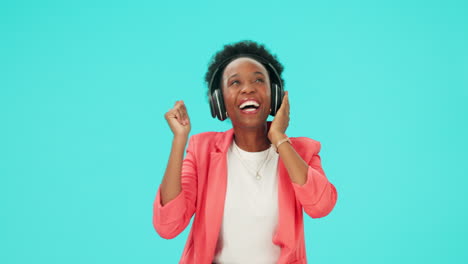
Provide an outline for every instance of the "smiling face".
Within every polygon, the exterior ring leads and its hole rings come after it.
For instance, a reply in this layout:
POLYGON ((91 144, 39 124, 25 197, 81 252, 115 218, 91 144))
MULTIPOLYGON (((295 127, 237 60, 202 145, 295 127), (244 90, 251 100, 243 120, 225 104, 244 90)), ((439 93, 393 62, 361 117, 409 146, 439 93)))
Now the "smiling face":
POLYGON ((228 115, 232 122, 233 126, 247 128, 257 128, 265 125, 266 120, 270 112, 271 96, 269 75, 265 67, 257 61, 251 58, 241 57, 230 62, 224 70, 222 78, 222 87, 224 102, 228 115))

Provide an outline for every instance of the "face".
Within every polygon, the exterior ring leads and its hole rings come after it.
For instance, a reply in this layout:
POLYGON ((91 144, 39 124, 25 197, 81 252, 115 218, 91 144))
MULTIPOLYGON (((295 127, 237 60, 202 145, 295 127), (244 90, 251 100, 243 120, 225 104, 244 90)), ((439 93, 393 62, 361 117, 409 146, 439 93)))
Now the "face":
POLYGON ((227 65, 223 73, 222 84, 224 102, 228 115, 232 122, 233 126, 248 128, 256 128, 264 126, 266 120, 270 112, 271 95, 270 86, 270 81, 268 73, 264 66, 254 59, 242 57, 234 60, 227 65))

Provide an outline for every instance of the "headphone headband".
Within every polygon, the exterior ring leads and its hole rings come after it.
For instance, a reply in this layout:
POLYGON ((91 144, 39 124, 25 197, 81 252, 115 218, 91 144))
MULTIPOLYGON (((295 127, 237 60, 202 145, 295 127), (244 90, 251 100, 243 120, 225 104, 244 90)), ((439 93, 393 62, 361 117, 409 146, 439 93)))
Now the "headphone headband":
POLYGON ((248 57, 256 60, 263 64, 265 66, 266 66, 268 72, 270 73, 269 69, 274 74, 270 74, 270 78, 274 78, 282 88, 283 86, 280 76, 274 66, 268 61, 262 57, 259 56, 255 54, 243 53, 240 54, 237 54, 229 57, 222 62, 215 70, 212 76, 209 84, 209 88, 210 94, 216 89, 218 88, 219 82, 218 84, 219 78, 218 73, 219 71, 224 69, 224 67, 232 61, 238 58, 244 57, 248 57))

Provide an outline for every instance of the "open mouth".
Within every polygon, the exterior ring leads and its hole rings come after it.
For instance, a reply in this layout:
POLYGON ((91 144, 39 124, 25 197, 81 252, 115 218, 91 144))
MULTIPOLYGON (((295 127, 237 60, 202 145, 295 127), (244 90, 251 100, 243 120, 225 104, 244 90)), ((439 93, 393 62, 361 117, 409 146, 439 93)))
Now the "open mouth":
POLYGON ((259 109, 260 105, 257 101, 253 100, 246 100, 248 101, 243 102, 239 107, 242 113, 246 113, 250 114, 257 113, 259 109))

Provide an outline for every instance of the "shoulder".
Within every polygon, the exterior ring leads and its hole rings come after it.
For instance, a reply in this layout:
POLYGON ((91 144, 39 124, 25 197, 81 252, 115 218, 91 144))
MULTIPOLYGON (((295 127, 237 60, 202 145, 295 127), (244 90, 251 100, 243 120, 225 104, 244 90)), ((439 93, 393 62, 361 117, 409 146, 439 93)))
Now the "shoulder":
POLYGON ((222 132, 218 132, 211 131, 207 132, 203 132, 196 134, 192 135, 190 138, 194 140, 201 141, 199 140, 204 141, 212 139, 218 135, 219 134, 224 133, 222 132))
POLYGON ((217 132, 212 131, 208 132, 204 132, 192 135, 189 140, 189 147, 196 149, 198 152, 201 151, 210 151, 215 149, 217 144, 218 143, 223 140, 226 136, 226 132, 217 132))
POLYGON ((321 148, 321 144, 319 141, 306 137, 290 137, 291 142, 296 151, 302 156, 307 156, 311 155, 318 154, 321 148))
POLYGON ((192 135, 190 138, 191 141, 195 141, 199 144, 200 143, 206 143, 213 142, 220 137, 222 137, 224 133, 225 132, 217 132, 211 131, 209 132, 204 132, 192 135))

